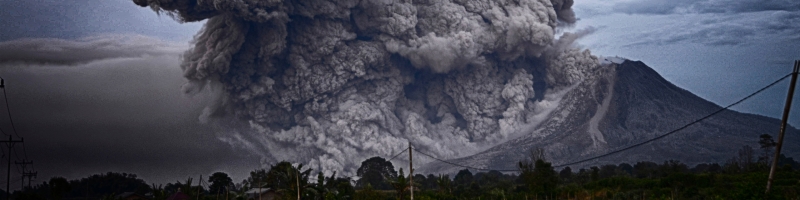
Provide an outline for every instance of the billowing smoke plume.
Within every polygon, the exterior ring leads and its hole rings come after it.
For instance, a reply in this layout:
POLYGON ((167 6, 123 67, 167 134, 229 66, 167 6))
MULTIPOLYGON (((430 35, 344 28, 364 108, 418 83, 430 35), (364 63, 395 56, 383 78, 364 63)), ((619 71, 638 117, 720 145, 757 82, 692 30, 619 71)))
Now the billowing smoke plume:
POLYGON ((197 91, 210 84, 210 90, 220 94, 216 104, 209 107, 201 118, 230 119, 247 122, 250 128, 232 130, 220 135, 221 139, 259 154, 267 161, 284 160, 307 163, 312 168, 351 174, 366 157, 391 155, 404 149, 409 141, 418 148, 444 158, 465 156, 523 134, 529 134, 532 128, 558 104, 558 94, 581 80, 599 61, 587 51, 575 49, 571 44, 575 37, 587 33, 567 34, 556 40, 556 27, 576 22, 571 0, 360 0, 133 0, 137 5, 150 7, 159 12, 165 12, 181 21, 207 20, 205 27, 195 37, 194 48, 185 53, 182 68, 190 84, 185 88, 187 92, 197 91))

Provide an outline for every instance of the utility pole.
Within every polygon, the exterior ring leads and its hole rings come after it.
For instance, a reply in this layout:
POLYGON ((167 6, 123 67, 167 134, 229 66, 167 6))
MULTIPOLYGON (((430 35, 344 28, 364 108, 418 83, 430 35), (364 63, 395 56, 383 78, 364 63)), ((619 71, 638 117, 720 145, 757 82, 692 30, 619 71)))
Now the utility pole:
POLYGON ((302 199, 300 199, 301 195, 300 197, 300 192, 299 175, 299 166, 295 173, 296 178, 297 190, 297 199, 300 200, 302 199))
POLYGON ((34 162, 23 159, 23 161, 21 162, 15 161, 15 164, 20 165, 22 166, 22 170, 23 176, 22 176, 23 178, 21 182, 21 188, 24 189, 25 182, 24 181, 26 170, 26 166, 29 164, 34 164, 32 163, 34 162))
POLYGON ((9 139, 7 140, 0 140, 0 143, 8 143, 7 145, 9 150, 7 170, 7 190, 6 188, 7 195, 7 199, 10 199, 10 180, 11 158, 11 154, 12 148, 15 143, 20 143, 24 142, 24 138, 20 138, 20 140, 13 140, 11 135, 9 135, 9 139))
POLYGON ((410 140, 408 144, 409 158, 409 176, 410 186, 409 184, 410 190, 410 200, 413 200, 414 198, 414 189, 413 178, 414 174, 413 165, 413 152, 410 140))
POLYGON ((197 200, 199 200, 201 190, 203 186, 202 185, 202 180, 203 182, 202 175, 200 175, 200 179, 198 181, 198 187, 196 197, 197 195, 197 200))
POLYGON ((22 176, 27 176, 28 178, 28 188, 32 187, 30 186, 31 182, 31 178, 36 178, 38 174, 38 172, 27 172, 22 174, 24 175, 22 176))
POLYGON ((798 71, 800 71, 800 60, 796 60, 794 64, 791 81, 786 102, 783 114, 780 128, 780 132, 778 137, 778 141, 776 145, 776 149, 774 158, 771 167, 765 193, 769 194, 778 162, 779 157, 782 146, 790 110, 796 83, 798 76, 798 71))

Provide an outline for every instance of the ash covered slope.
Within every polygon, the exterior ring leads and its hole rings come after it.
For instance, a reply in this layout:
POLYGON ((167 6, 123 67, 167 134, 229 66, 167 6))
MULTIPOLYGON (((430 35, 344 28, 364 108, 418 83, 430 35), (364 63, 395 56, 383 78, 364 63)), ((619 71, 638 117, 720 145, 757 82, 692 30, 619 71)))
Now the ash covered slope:
MULTIPOLYGON (((661 135, 718 110, 720 107, 670 83, 642 62, 626 61, 621 64, 612 64, 597 68, 594 73, 566 94, 558 108, 540 125, 531 133, 489 149, 475 155, 453 160, 453 162, 471 166, 495 169, 516 169, 516 163, 526 158, 528 152, 534 148, 544 148, 548 159, 556 165, 584 159, 622 148, 661 135)), ((781 120, 762 116, 727 110, 699 123, 657 141, 623 152, 599 159, 571 166, 575 168, 605 164, 634 163, 640 161, 661 162, 668 159, 675 159, 688 164, 707 163, 712 162, 723 163, 736 154, 737 150, 747 144, 757 149, 758 135, 769 134, 776 138, 781 120)), ((445 164, 434 162, 420 168, 419 172, 430 173, 451 173, 461 169, 445 164)), ((788 156, 798 157, 799 145, 786 143, 782 152, 788 156)), ((785 141, 798 141, 798 129, 789 128, 785 141)))

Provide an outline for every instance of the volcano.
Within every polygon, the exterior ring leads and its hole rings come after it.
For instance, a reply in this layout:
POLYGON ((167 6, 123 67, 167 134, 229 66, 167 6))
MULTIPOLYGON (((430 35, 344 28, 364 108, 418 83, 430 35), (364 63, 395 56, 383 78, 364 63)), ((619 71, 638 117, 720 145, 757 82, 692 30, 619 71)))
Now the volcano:
MULTIPOLYGON (((479 168, 515 170, 519 161, 528 159, 531 150, 540 148, 544 150, 546 159, 556 166, 590 158, 627 147, 660 136, 722 109, 723 108, 671 83, 641 61, 624 60, 617 63, 607 63, 595 69, 591 75, 575 85, 563 96, 560 104, 547 118, 530 132, 476 154, 448 161, 459 164, 479 168)), ((735 155, 745 144, 757 149, 760 134, 768 134, 776 138, 780 128, 780 119, 728 110, 724 111, 658 140, 611 155, 568 166, 574 169, 607 164, 634 163, 642 161, 662 162, 668 160, 677 160, 690 166, 702 163, 724 163, 735 155)), ((454 173, 464 168, 440 162, 432 162, 420 167, 419 171, 425 173, 454 173)), ((782 153, 790 157, 799 157, 800 144, 788 142, 784 144, 782 153)), ((799 141, 797 129, 788 126, 785 141, 799 141)))

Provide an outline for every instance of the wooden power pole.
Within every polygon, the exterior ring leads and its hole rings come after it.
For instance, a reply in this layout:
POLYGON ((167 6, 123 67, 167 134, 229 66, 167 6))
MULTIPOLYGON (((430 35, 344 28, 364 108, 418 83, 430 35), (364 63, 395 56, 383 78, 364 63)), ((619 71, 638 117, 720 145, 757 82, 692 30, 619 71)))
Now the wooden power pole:
POLYGON ((6 157, 8 157, 7 174, 7 190, 6 188, 7 195, 7 199, 10 199, 10 180, 11 158, 11 154, 12 148, 15 143, 20 143, 24 142, 24 138, 20 138, 20 140, 13 140, 11 135, 9 135, 9 139, 7 140, 0 140, 0 143, 8 143, 7 145, 9 150, 8 153, 10 154, 6 157))
POLYGON ((28 187, 29 189, 31 188, 30 184, 31 186, 31 180, 32 178, 36 178, 38 174, 39 173, 35 171, 33 172, 27 172, 23 173, 24 178, 25 177, 28 177, 28 187))
POLYGON ((410 200, 414 200, 414 187, 413 178, 414 174, 413 163, 413 151, 410 140, 408 144, 409 158, 409 178, 410 186, 409 184, 410 190, 410 200))
MULTIPOLYGON (((297 186, 297 200, 301 200, 300 192, 299 175, 299 166, 295 173, 297 186)), ((294 171, 296 170, 291 170, 294 171)))
POLYGON ((793 67, 792 77, 784 110, 781 123, 780 130, 776 147, 775 155, 771 166, 767 185, 765 193, 768 194, 770 190, 773 180, 781 150, 785 133, 790 110, 791 106, 796 83, 798 76, 798 71, 800 71, 800 60, 796 60, 793 67))
POLYGON ((15 164, 20 165, 22 166, 23 180, 22 178, 21 185, 23 187, 21 187, 24 191, 24 187, 25 183, 24 179, 26 176, 27 171, 26 170, 26 166, 33 163, 34 162, 30 161, 23 159, 23 161, 21 162, 15 161, 15 164))

